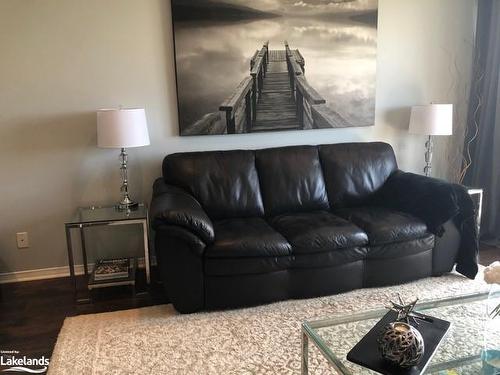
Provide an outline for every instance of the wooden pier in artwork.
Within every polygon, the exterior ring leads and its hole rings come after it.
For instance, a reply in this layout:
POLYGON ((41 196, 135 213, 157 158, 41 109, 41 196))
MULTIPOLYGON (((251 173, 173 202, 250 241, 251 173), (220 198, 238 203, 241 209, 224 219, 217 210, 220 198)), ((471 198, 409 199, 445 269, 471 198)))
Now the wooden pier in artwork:
POLYGON ((246 133, 267 131, 321 128, 334 128, 350 126, 345 119, 326 105, 326 101, 307 81, 305 77, 305 61, 298 49, 292 50, 285 40, 283 50, 269 50, 269 42, 264 43, 261 49, 256 51, 250 60, 250 72, 240 83, 229 97, 219 106, 219 112, 209 113, 188 128, 183 131, 184 135, 197 134, 246 133))

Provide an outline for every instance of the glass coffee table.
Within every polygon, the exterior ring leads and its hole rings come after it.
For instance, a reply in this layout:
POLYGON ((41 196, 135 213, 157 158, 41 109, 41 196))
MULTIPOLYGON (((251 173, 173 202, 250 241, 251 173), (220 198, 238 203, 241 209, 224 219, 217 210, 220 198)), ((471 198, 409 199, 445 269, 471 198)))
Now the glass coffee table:
MULTIPOLYGON (((488 293, 480 293, 457 296, 448 298, 423 301, 417 304, 416 310, 451 322, 451 327, 425 370, 425 374, 447 375, 468 374, 500 375, 500 321, 500 317, 491 320, 487 314, 487 308, 500 302, 499 298, 493 299, 488 297, 488 293)), ((309 341, 314 345, 337 373, 353 375, 376 374, 376 372, 355 364, 346 359, 346 355, 357 342, 365 335, 388 310, 384 308, 373 310, 334 317, 322 320, 307 321, 302 324, 302 374, 314 373, 315 368, 309 368, 309 341)))

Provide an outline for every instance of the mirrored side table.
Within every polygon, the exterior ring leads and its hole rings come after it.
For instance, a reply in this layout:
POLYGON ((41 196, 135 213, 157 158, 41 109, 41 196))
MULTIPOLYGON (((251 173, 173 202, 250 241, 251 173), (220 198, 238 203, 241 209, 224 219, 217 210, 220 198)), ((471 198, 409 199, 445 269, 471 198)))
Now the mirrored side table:
POLYGON ((467 187, 467 191, 468 193, 471 197, 474 202, 476 214, 476 218, 477 230, 478 234, 480 233, 481 221, 482 210, 483 196, 483 189, 479 188, 467 187))
POLYGON ((89 276, 89 271, 85 238, 85 228, 96 226, 137 225, 141 225, 143 231, 144 251, 146 278, 146 283, 150 284, 151 279, 150 272, 149 237, 149 228, 148 209, 145 204, 139 204, 138 208, 131 210, 120 210, 115 207, 94 207, 78 208, 74 217, 69 221, 65 223, 65 227, 70 275, 72 285, 74 290, 75 300, 80 303, 86 302, 90 302, 90 297, 79 298, 78 291, 77 277, 75 273, 75 267, 72 240, 72 229, 79 229, 80 234, 81 248, 83 263, 83 270, 86 281, 89 276))

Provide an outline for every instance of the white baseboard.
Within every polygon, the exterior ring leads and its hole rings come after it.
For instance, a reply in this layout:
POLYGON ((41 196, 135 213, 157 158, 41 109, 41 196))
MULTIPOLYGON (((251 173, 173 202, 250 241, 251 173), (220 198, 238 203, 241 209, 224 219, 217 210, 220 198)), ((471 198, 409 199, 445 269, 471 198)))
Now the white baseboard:
MULTIPOLYGON (((59 267, 55 267, 31 270, 20 271, 5 273, 0 273, 0 284, 12 283, 56 278, 67 277, 70 275, 69 266, 63 266, 59 267)), ((75 275, 84 275, 84 270, 83 263, 79 265, 75 265, 75 275)), ((144 258, 138 258, 138 268, 144 268, 144 258)), ((93 263, 89 263, 89 270, 92 270, 94 265, 93 263)), ((151 259, 151 264, 156 264, 155 259, 151 259)))
MULTIPOLYGON (((31 270, 19 271, 7 273, 0 273, 0 284, 29 281, 47 279, 64 277, 68 277, 70 274, 69 270, 69 266, 64 266, 60 267, 55 267, 39 269, 31 270)), ((84 271, 83 265, 75 265, 75 273, 78 275, 82 275, 84 271)))

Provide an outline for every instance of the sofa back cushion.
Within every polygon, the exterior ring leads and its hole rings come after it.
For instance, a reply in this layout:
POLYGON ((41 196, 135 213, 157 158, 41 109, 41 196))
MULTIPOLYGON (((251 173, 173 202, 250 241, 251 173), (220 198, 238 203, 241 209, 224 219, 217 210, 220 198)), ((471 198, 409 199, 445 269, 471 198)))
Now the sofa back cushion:
POLYGON ((349 207, 364 205, 378 190, 392 173, 398 168, 393 150, 389 144, 378 142, 372 143, 344 143, 319 146, 319 152, 327 189, 329 201, 332 208, 349 207))
POLYGON ((289 147, 256 150, 256 160, 266 215, 273 216, 287 212, 304 212, 316 210, 328 209, 329 205, 317 147, 313 146, 295 146, 289 147))
POLYGON ((255 162, 255 151, 235 150, 233 151, 217 151, 180 153, 168 155, 163 162, 163 176, 167 183, 183 188, 192 194, 200 203, 212 219, 239 217, 263 216, 264 212, 255 162))

